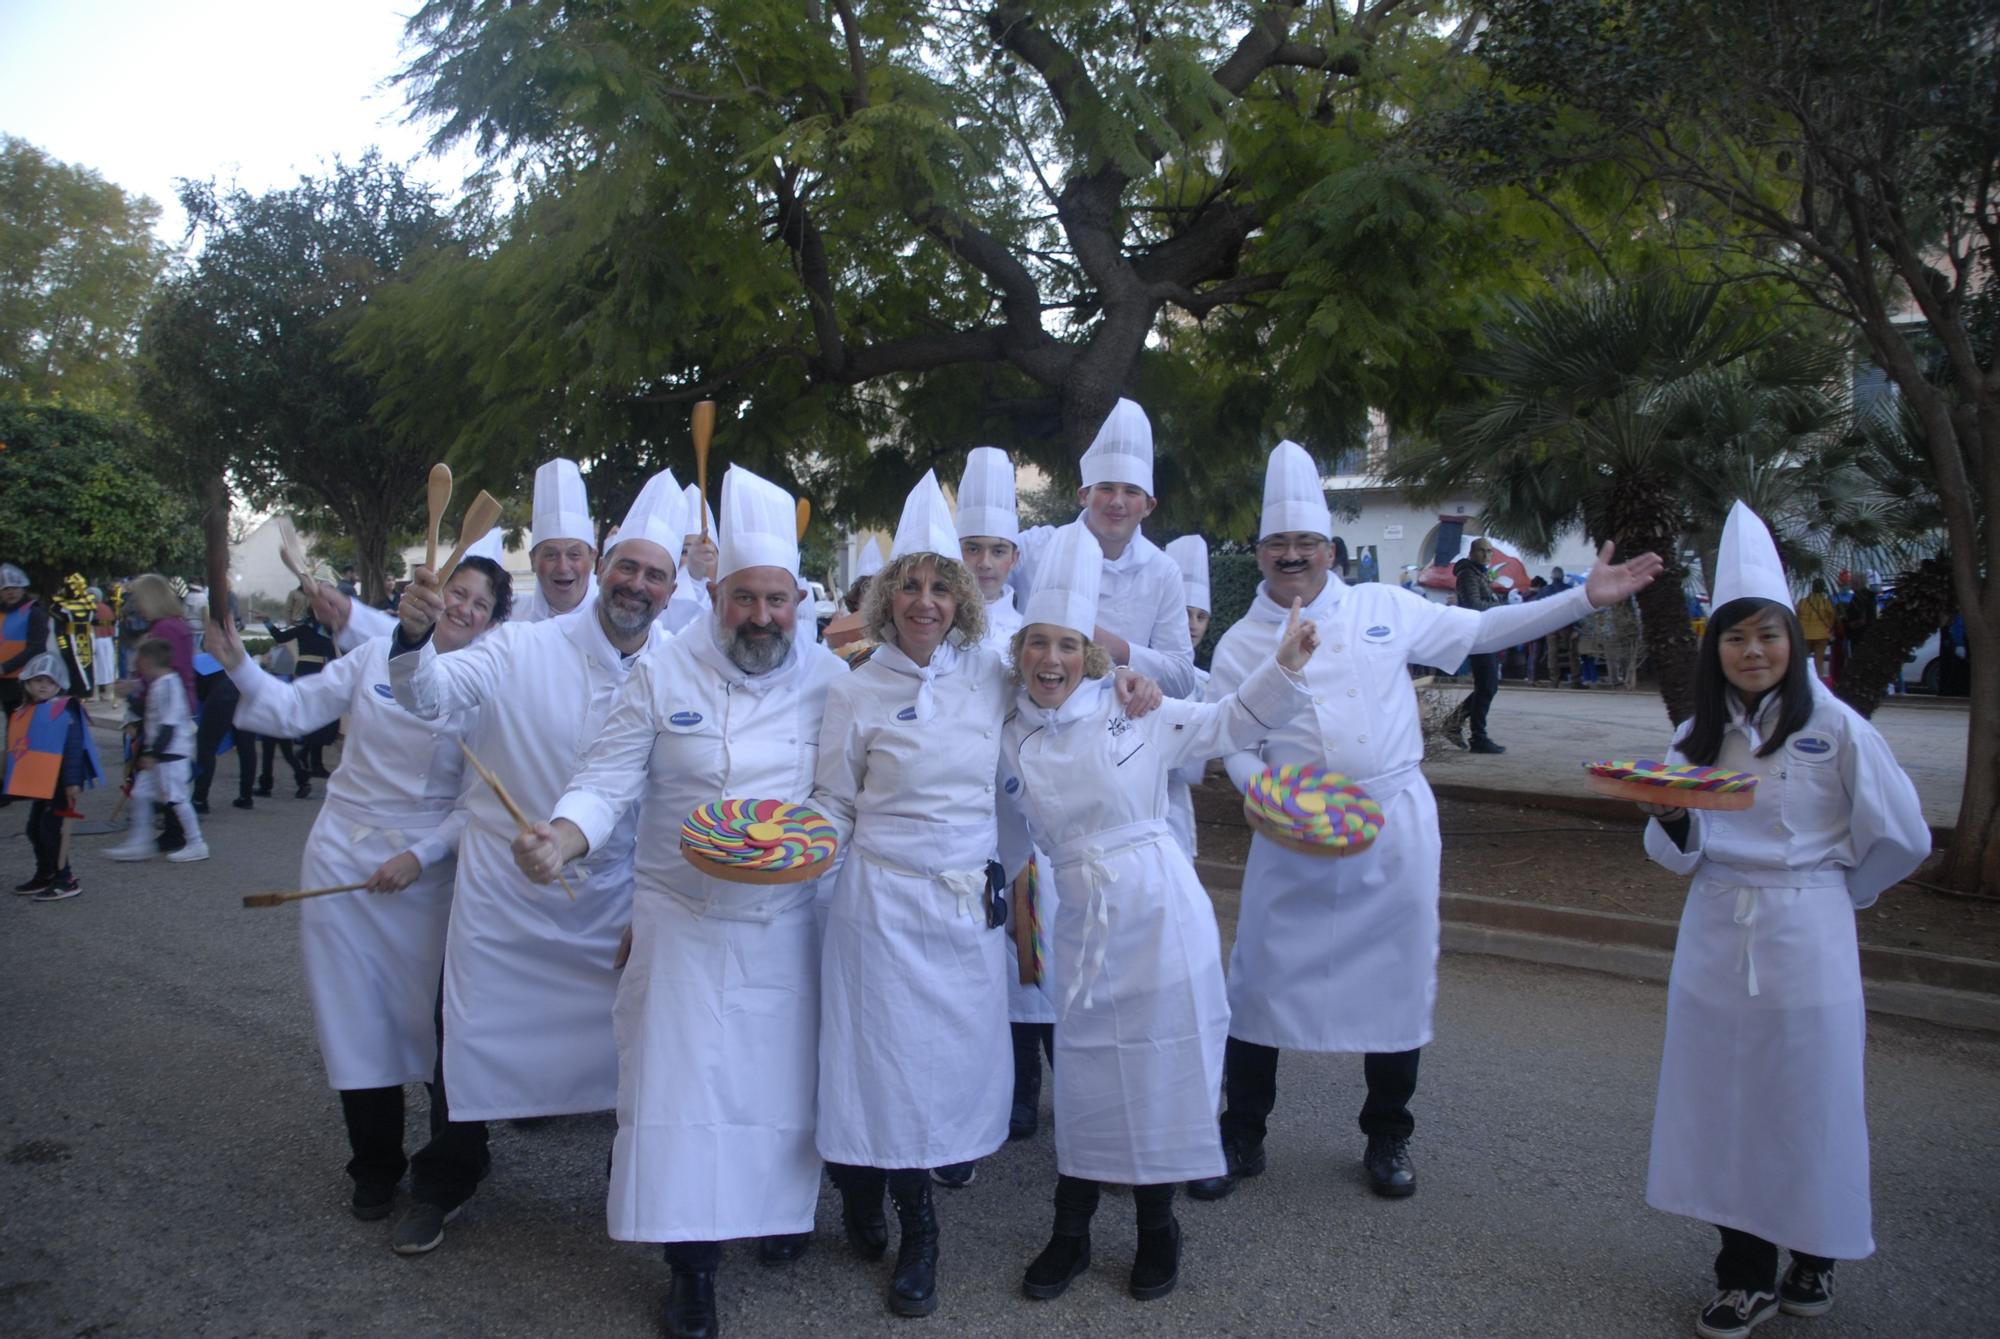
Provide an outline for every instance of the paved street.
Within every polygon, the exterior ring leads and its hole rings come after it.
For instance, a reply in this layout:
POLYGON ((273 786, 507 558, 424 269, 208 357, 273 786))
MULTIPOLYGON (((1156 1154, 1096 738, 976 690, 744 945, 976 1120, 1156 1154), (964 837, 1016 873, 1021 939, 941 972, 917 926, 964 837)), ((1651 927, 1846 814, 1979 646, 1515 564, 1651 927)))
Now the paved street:
MULTIPOLYGON (((208 824, 217 859, 200 865, 113 865, 95 854, 115 837, 80 839, 84 897, 52 906, 0 897, 0 1005, 9 1021, 0 1090, 0 1334, 32 1336, 643 1336, 653 1334, 666 1276, 656 1251, 604 1238, 603 1169, 611 1122, 602 1116, 495 1130, 493 1175, 435 1255, 404 1261, 387 1250, 388 1226, 350 1219, 337 1104, 323 1083, 297 963, 295 909, 242 911, 242 892, 289 885, 316 802, 276 799, 247 815, 222 807, 208 824)), ((1181 1203, 1187 1246, 1181 1289, 1165 1302, 1137 1305, 1123 1294, 1133 1239, 1129 1197, 1106 1197, 1091 1272, 1054 1304, 1021 1300, 1018 1274, 1044 1239, 1054 1160, 1048 1133, 987 1160, 976 1185, 943 1201, 942 1309, 926 1322, 897 1322, 882 1307, 888 1266, 856 1263, 841 1244, 830 1190, 812 1252, 796 1266, 769 1270, 733 1249, 719 1291, 726 1335, 1047 1335, 1670 1336, 1690 1334, 1714 1244, 1708 1230, 1643 1206, 1644 1162, 1665 996, 1659 986, 1478 958, 1446 959, 1437 1042, 1426 1054, 1417 1105, 1420 1194, 1405 1203, 1373 1200, 1358 1179, 1360 1068, 1354 1057, 1285 1057, 1267 1175, 1218 1205, 1181 1203)), ((1775 1319, 1759 1336, 1991 1335, 1991 1300, 2000 1290, 1999 1038, 1875 1020, 1869 1067, 1879 1254, 1842 1270, 1839 1307, 1823 1320, 1775 1319)), ((20 807, 1 813, 0 867, 10 885, 26 873, 20 807)), ((1511 745, 1530 740, 1534 698, 1504 696, 1495 731, 1511 745)), ((423 1119, 421 1096, 412 1099, 412 1147, 423 1119)), ((86 809, 106 813, 112 796, 97 791, 86 809)))
MULTIPOLYGON (((1473 755, 1452 750, 1425 766, 1429 779, 1508 789, 1543 789, 1585 794, 1580 764, 1586 760, 1613 757, 1659 757, 1674 733, 1658 693, 1533 689, 1504 685, 1491 708, 1489 727, 1492 737, 1508 749, 1504 756, 1473 755)), ((1886 702, 1871 719, 1918 788, 1928 821, 1949 826, 1956 821, 1966 759, 1967 710, 1962 704, 1946 705, 1927 700, 1913 706, 1886 702)), ((1459 696, 1463 690, 1446 686, 1446 692, 1459 696)))

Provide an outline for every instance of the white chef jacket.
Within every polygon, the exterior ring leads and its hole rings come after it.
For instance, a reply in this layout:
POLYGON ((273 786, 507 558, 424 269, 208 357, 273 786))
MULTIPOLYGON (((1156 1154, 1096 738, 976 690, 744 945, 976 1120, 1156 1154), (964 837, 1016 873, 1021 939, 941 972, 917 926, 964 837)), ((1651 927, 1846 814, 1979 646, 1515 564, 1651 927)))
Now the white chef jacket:
MULTIPOLYGON (((1169 771, 1167 819, 1177 842, 1191 861, 1198 855, 1196 815, 1192 804, 1191 788, 1205 782, 1207 759, 1201 757, 1169 771)), ((1197 702, 1206 700, 1210 672, 1196 668, 1197 685, 1187 700, 1197 702)))
MULTIPOLYGON (((1866 1258, 1873 1250, 1863 1066, 1865 1011, 1853 912, 1916 869, 1931 849, 1917 791, 1875 728, 1816 682, 1810 720, 1767 758, 1755 756, 1776 721, 1779 695, 1768 693, 1753 719, 1735 703, 1715 765, 1760 776, 1750 810, 1691 811, 1687 850, 1678 849, 1657 820, 1646 825, 1645 850, 1665 869, 1694 876, 1677 936, 1646 1198, 1656 1208, 1752 1233, 1790 1249, 1840 1259, 1866 1258)), ((1692 722, 1679 731, 1669 761, 1686 762, 1678 746, 1692 722)))
POLYGON ((598 577, 594 569, 587 574, 585 595, 576 607, 559 615, 551 610, 537 580, 532 577, 527 599, 518 602, 514 612, 510 616, 509 622, 530 623, 545 621, 584 611, 593 607, 599 595, 598 577))
MULTIPOLYGON (((1118 1184, 1152 1184, 1220 1175, 1225 1168, 1215 1129, 1229 1014, 1213 905, 1166 823, 1169 769, 1255 742, 1306 704, 1307 694, 1273 661, 1251 675, 1241 694, 1210 705, 1171 700, 1136 722, 1123 715, 1109 678, 1086 682, 1056 711, 1043 710, 1022 690, 1005 731, 1001 761, 1003 812, 1018 805, 1037 846, 1049 853, 1061 890, 1050 956, 1055 1000, 1054 1124, 1059 1172, 1118 1184)), ((1013 824, 1003 820, 1003 861, 1012 868, 1024 854, 1013 824)))
POLYGON ((811 1231, 821 1166, 814 1147, 819 1001, 819 937, 812 908, 816 883, 753 885, 717 880, 689 866, 678 844, 682 822, 698 806, 724 798, 804 801, 812 788, 827 686, 848 672, 837 656, 802 640, 779 669, 752 677, 730 662, 715 641, 711 623, 701 621, 638 664, 554 816, 575 822, 594 849, 643 796, 636 847, 632 954, 619 983, 615 1019, 619 1056, 618 1120, 608 1204, 609 1235, 621 1241, 709 1241, 811 1231))
MULTIPOLYGON (((1099 625, 1129 642, 1131 669, 1155 680, 1167 698, 1186 698, 1195 689, 1193 647, 1189 637, 1184 589, 1179 565, 1141 532, 1136 532, 1121 557, 1103 561, 1097 616, 1099 625)), ((1034 589, 1034 572, 1041 551, 1054 536, 1055 528, 1039 525, 1021 534, 1021 558, 1013 578, 1024 599, 1034 589)))
POLYGON ((422 866, 418 879, 393 895, 362 891, 306 900, 299 906, 301 954, 317 1035, 330 1086, 343 1091, 430 1081, 436 1066, 435 1008, 462 820, 454 813, 464 763, 457 743, 471 725, 473 712, 454 712, 434 722, 420 719, 396 705, 389 682, 387 638, 376 638, 329 662, 322 672, 287 683, 248 660, 228 672, 242 694, 234 715, 237 728, 280 738, 298 738, 347 716, 346 741, 301 858, 300 888, 359 883, 394 856, 409 851, 422 866))
POLYGON ((812 805, 834 822, 845 850, 827 911, 823 956, 817 1145, 826 1161, 882 1168, 928 1168, 969 1161, 993 1152, 1004 1140, 1012 1089, 1003 928, 987 927, 985 865, 997 850, 995 781, 1002 713, 1011 699, 1012 683, 1001 658, 986 643, 965 650, 941 645, 923 675, 889 642, 828 691, 812 805))
POLYGON ((1004 586, 998 598, 984 602, 987 625, 986 643, 1005 657, 1014 634, 1023 626, 1023 616, 1015 601, 1012 588, 1004 586))
MULTIPOLYGON (((466 817, 447 941, 444 997, 445 1073, 453 1116, 471 1121, 609 1110, 617 1099, 617 1060, 611 1015, 618 977, 610 965, 630 916, 634 812, 567 873, 575 902, 557 885, 535 885, 520 874, 510 851, 517 827, 490 788, 468 767, 458 803, 466 817)), ((468 743, 528 815, 550 813, 598 734, 639 653, 626 658, 606 639, 594 603, 574 614, 534 624, 508 623, 464 651, 441 658, 431 643, 388 662, 396 702, 426 719, 480 707, 468 743)), ((660 644, 657 631, 650 631, 646 651, 660 644)))
MULTIPOLYGON (((660 616, 662 631, 670 635, 679 633, 689 625, 712 611, 712 600, 707 588, 707 580, 687 577, 683 574, 677 581, 666 608, 660 616)), ((801 613, 810 613, 808 609, 802 605, 801 613)))
MULTIPOLYGON (((1268 1046, 1315 1051, 1400 1052, 1429 1042, 1436 980, 1440 847, 1434 801, 1419 769, 1424 743, 1408 665, 1456 665, 1470 652, 1502 649, 1573 622, 1590 608, 1584 591, 1476 612, 1435 603, 1397 587, 1374 583, 1349 586, 1330 572, 1323 590, 1301 613, 1318 624, 1320 645, 1305 670, 1314 705, 1272 733, 1260 750, 1231 754, 1225 764, 1239 789, 1262 769, 1294 762, 1332 769, 1356 779, 1385 809, 1381 835, 1366 852, 1340 858, 1296 853, 1254 834, 1244 877, 1241 911, 1229 971, 1232 1036, 1268 1046)), ((1224 634, 1214 654, 1208 692, 1218 696, 1235 691, 1276 650, 1289 615, 1261 587, 1250 611, 1224 634)))
POLYGON ((345 655, 372 640, 391 636, 398 625, 397 616, 364 603, 357 598, 350 597, 348 622, 332 639, 338 652, 345 655))
MULTIPOLYGON (((1050 992, 1045 953, 1042 979, 1023 983, 1021 979, 1016 936, 1011 919, 1004 944, 1009 1023, 1049 1024, 1055 1022, 1055 1004, 1050 992)), ((1054 870, 1045 858, 1039 859, 1032 885, 1035 891, 1032 908, 1022 903, 1030 884, 1017 882, 1010 888, 1010 917, 1032 916, 1036 936, 1045 944, 1052 933, 1057 902, 1054 870)), ((985 644, 1007 660, 1014 635, 1024 624, 1012 587, 1004 587, 999 597, 984 603, 987 622, 985 644)))

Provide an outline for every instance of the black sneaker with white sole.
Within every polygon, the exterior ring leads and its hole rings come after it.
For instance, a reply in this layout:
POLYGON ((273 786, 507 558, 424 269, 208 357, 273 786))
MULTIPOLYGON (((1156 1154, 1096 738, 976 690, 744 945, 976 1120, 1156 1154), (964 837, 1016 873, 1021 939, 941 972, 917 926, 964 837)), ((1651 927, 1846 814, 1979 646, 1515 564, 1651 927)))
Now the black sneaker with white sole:
POLYGON ((80 895, 82 890, 79 880, 72 874, 59 875, 54 882, 33 897, 34 902, 51 902, 70 899, 80 895))
POLYGON ((1833 1307, 1833 1269, 1830 1264, 1823 1268, 1807 1265, 1795 1259, 1779 1286, 1779 1307, 1786 1315, 1810 1317, 1824 1314, 1833 1307))
POLYGON ((459 1216, 464 1206, 460 1204, 448 1210, 434 1204, 419 1201, 412 1204, 393 1229, 391 1244, 396 1254, 417 1255, 427 1253, 443 1243, 445 1226, 459 1216))
POLYGON ((965 1162, 932 1169, 932 1177, 938 1184, 951 1189, 962 1189, 970 1185, 976 1179, 977 1167, 975 1162, 965 1162))
POLYGON ((1696 1333, 1704 1339, 1739 1339, 1750 1334, 1755 1327, 1778 1313, 1779 1302, 1775 1293, 1762 1290, 1730 1289, 1719 1291, 1702 1312, 1697 1322, 1696 1333))

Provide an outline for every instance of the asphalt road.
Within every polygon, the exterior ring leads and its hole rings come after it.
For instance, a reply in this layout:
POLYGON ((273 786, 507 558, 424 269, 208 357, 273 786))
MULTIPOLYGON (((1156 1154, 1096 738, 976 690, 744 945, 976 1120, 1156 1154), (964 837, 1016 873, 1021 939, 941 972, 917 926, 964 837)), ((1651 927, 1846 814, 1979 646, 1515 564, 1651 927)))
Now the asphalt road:
MULTIPOLYGON (((115 837, 80 840, 84 897, 49 906, 0 895, 0 1001, 9 1034, 0 1058, 0 1334, 28 1336, 642 1336, 655 1333, 666 1273, 654 1249, 608 1241, 602 1222, 608 1115, 495 1129, 493 1174, 436 1254, 406 1261, 387 1250, 388 1227, 348 1216, 338 1104, 323 1082, 298 966, 293 910, 242 911, 240 893, 287 884, 316 803, 280 799, 211 817, 209 863, 116 866, 94 854, 115 837)), ((1180 1204, 1187 1239, 1181 1289, 1163 1302, 1135 1304, 1123 1292, 1133 1241, 1129 1198, 1108 1195, 1098 1220, 1093 1269, 1056 1303, 1022 1300, 1018 1277, 1046 1234, 1054 1155, 1048 1133, 989 1158, 972 1188, 940 1195, 944 1225, 941 1309, 927 1321, 897 1321, 882 1306, 889 1266, 856 1262, 843 1248, 830 1189, 811 1254, 794 1266, 768 1269, 733 1247, 719 1289, 727 1336, 914 1335, 1628 1336, 1684 1336, 1708 1290, 1709 1230, 1645 1208, 1642 1183, 1665 996, 1659 986, 1478 958, 1445 960, 1437 1042, 1426 1053, 1417 1104, 1420 1193, 1402 1203, 1374 1200, 1360 1181, 1357 1058, 1286 1055, 1266 1175, 1219 1204, 1180 1204)), ((1877 1019, 1869 1043, 1878 1256, 1841 1269, 1839 1306, 1821 1320, 1774 1319, 1761 1336, 1989 1335, 2000 1276, 2000 1038, 1877 1019)), ((1 812, 0 869, 9 885, 26 875, 19 807, 1 812)), ((424 1103, 412 1090, 411 1147, 419 1137, 424 1103)))

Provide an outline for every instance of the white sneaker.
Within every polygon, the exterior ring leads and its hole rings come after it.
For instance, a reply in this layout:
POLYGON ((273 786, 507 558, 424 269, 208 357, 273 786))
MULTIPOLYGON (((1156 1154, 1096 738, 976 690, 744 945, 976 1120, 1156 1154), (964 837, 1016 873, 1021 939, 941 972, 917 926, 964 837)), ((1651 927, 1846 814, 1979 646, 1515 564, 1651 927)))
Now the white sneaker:
POLYGON ((106 849, 102 854, 112 860, 129 862, 149 859, 158 854, 158 847, 152 842, 122 844, 106 849))
POLYGON ((173 862, 194 862, 208 859, 210 853, 205 841, 195 840, 168 854, 167 860, 173 862))

